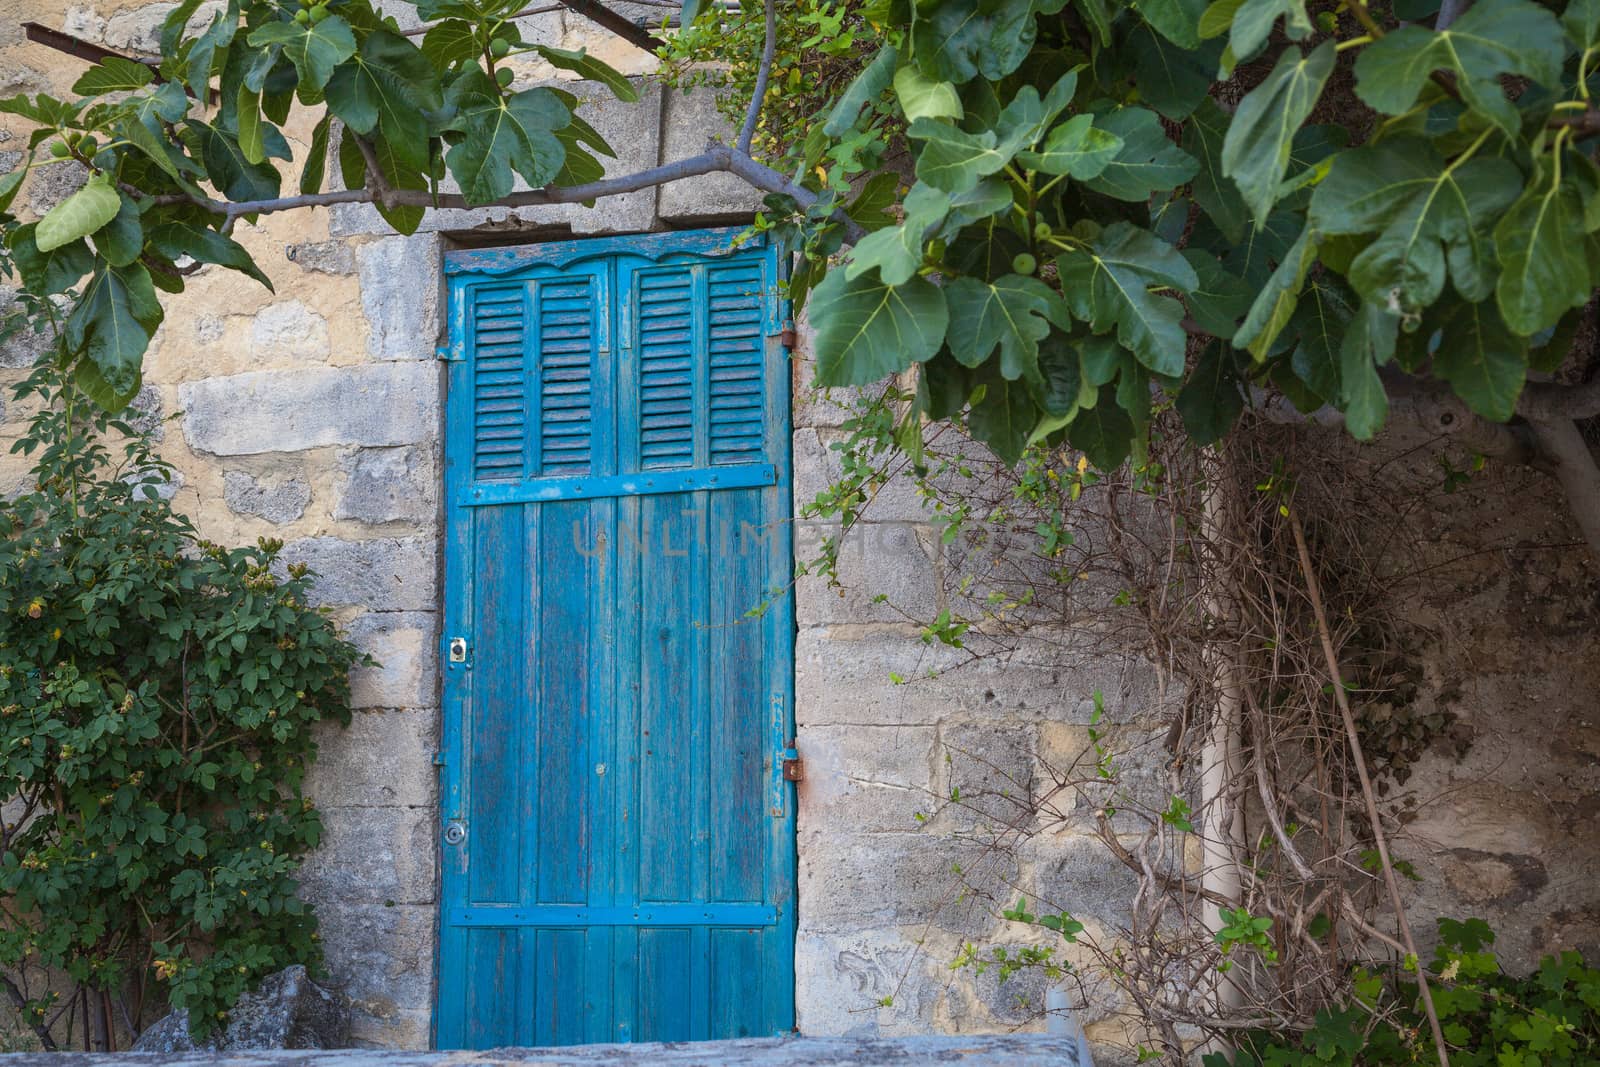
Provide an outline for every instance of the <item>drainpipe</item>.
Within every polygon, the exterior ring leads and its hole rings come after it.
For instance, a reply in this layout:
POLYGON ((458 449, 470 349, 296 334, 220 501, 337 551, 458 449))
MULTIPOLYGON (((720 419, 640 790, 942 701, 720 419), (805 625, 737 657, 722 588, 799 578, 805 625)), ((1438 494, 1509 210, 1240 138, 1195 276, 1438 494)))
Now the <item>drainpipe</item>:
POLYGON ((1052 1037, 1076 1039, 1076 1056, 1075 1063, 1063 1067, 1094 1067, 1089 1045, 1082 1026, 1071 1010, 1068 991, 1053 987, 1046 992, 1047 1026, 1046 1033, 1052 1037))

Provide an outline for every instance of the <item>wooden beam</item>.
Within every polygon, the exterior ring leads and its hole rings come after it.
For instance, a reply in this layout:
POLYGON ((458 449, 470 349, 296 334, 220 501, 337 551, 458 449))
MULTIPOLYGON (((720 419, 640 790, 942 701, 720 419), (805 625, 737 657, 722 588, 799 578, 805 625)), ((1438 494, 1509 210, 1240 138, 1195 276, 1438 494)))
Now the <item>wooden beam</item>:
POLYGON ((639 48, 653 54, 659 43, 647 28, 633 22, 617 12, 610 10, 594 0, 560 0, 561 4, 576 13, 592 21, 639 48))
POLYGON ((25 22, 23 28, 27 39, 91 63, 97 63, 109 58, 117 58, 147 66, 155 73, 157 82, 162 80, 157 72, 157 64, 125 55, 44 26, 35 22, 25 22))

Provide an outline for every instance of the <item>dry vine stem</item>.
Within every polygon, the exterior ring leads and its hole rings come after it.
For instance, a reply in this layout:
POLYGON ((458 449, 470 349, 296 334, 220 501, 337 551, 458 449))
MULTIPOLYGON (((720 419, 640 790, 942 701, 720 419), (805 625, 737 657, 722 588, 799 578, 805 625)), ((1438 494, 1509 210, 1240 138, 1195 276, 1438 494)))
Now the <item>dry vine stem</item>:
POLYGON ((1312 566, 1310 552, 1298 514, 1291 514, 1289 519, 1308 596, 1311 603, 1336 703, 1340 712, 1355 768, 1359 777, 1363 798, 1394 911, 1397 928, 1406 947, 1408 959, 1414 963, 1420 996, 1431 1028, 1441 1067, 1449 1067, 1448 1051, 1426 976, 1412 935, 1390 855, 1360 739, 1348 701, 1326 617, 1319 584, 1312 566))
MULTIPOLYGON (((948 670, 1050 670, 1067 706, 1092 694, 1075 688, 1076 672, 1123 664, 1123 681, 1106 686, 1107 712, 1090 744, 1063 742, 1062 723, 1025 760, 940 730, 949 762, 931 787, 924 826, 946 837, 961 883, 919 942, 934 962, 948 962, 939 930, 961 929, 957 960, 997 967, 977 946, 1015 946, 1024 929, 996 914, 1024 899, 1031 914, 1071 914, 1089 927, 1070 945, 1040 928, 1024 936, 1056 953, 1040 966, 1067 964, 1089 1022, 1120 1016, 1131 1039, 1154 1046, 1172 1067, 1188 1063, 1197 1045, 1219 1049, 1239 1044, 1241 1032, 1312 1030, 1320 1012, 1351 1004, 1353 971, 1376 964, 1391 976, 1412 945, 1380 929, 1391 842, 1378 854, 1362 781, 1388 804, 1409 804, 1403 767, 1449 730, 1432 726, 1415 748, 1398 747, 1382 725, 1411 721, 1420 672, 1398 609, 1425 553, 1404 531, 1463 488, 1441 486, 1433 454, 1375 477, 1371 459, 1342 455, 1339 433, 1253 421, 1223 447, 1201 451, 1185 444, 1172 412, 1158 414, 1149 463, 1105 475, 1085 470, 1070 451, 1040 455, 1015 471, 995 462, 954 429, 930 429, 920 485, 939 523, 959 510, 968 517, 942 551, 945 603, 967 625, 958 649, 932 642, 925 666, 948 670), (1341 696, 1374 762, 1358 770, 1341 713, 1328 701, 1326 640, 1356 696, 1341 696), (1215 917, 1222 906, 1274 920, 1263 942, 1223 944, 1215 917), (1076 852, 1074 840, 1097 839, 1107 859, 1086 882, 1039 877, 1076 852), (1319 623, 1308 593, 1289 517, 1308 523, 1317 550, 1319 623), (1235 718, 1237 746, 1217 743, 1235 718)), ((844 469, 861 471, 857 498, 868 500, 905 466, 904 456, 864 431, 844 469)), ((899 396, 891 394, 881 419, 864 416, 860 425, 890 425, 899 396)), ((1384 1007, 1372 1025, 1387 1025, 1400 1009, 1384 1007)))

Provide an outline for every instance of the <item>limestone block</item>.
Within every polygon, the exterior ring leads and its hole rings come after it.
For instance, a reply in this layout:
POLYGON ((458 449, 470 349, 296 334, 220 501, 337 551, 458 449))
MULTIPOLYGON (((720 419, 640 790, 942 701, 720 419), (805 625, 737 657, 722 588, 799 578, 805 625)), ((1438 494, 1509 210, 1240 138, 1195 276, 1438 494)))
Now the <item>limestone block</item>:
POLYGON ((282 362, 321 363, 328 358, 328 320, 297 301, 283 301, 262 308, 250 324, 250 355, 262 362, 282 362))
POLYGON ((858 931, 894 925, 927 925, 963 936, 983 936, 997 924, 986 901, 960 891, 967 882, 987 888, 1015 880, 1017 861, 1009 854, 989 848, 987 841, 924 833, 873 833, 819 832, 804 834, 799 841, 799 922, 802 930, 834 932, 858 931))
POLYGON ((796 942, 795 971, 798 1030, 811 1037, 842 1035, 866 1037, 909 1032, 926 1032, 949 979, 944 960, 933 956, 927 947, 919 944, 921 930, 891 928, 840 934, 802 931, 796 942))
POLYGON ((431 904, 435 898, 435 812, 431 806, 422 808, 375 807, 333 807, 321 809, 324 831, 320 846, 302 865, 300 879, 305 895, 312 900, 386 905, 399 904, 431 904))
POLYGON ((940 727, 936 757, 941 770, 939 793, 942 798, 958 793, 960 800, 944 807, 935 823, 939 829, 955 828, 999 832, 1010 826, 1031 826, 1035 820, 1032 811, 1038 731, 1032 723, 1000 723, 990 722, 946 723, 940 727))
MULTIPOLYGON (((797 513, 838 480, 842 476, 843 462, 840 451, 833 446, 841 442, 845 436, 837 431, 802 428, 794 433, 793 449, 795 509, 797 513)), ((902 469, 874 492, 862 512, 864 519, 881 522, 928 522, 934 513, 924 500, 906 470, 902 469)))
POLYGON ((807 771, 800 785, 799 822, 800 833, 831 830, 887 831, 916 831, 920 825, 915 814, 930 812, 936 805, 933 774, 935 729, 921 726, 847 727, 815 726, 800 730, 797 743, 807 771))
POLYGON ((380 662, 376 667, 358 667, 351 671, 352 706, 359 708, 413 708, 434 705, 437 701, 436 651, 437 625, 433 612, 374 612, 359 617, 345 628, 352 642, 380 662))
MULTIPOLYGON (((179 5, 170 1, 133 6, 110 16, 100 28, 102 39, 112 49, 152 57, 160 55, 160 37, 165 18, 179 5)), ((221 0, 209 0, 199 6, 187 22, 185 36, 191 36, 205 30, 223 7, 221 0)), ((99 25, 90 11, 89 17, 92 25, 99 25)))
POLYGON ((411 360, 432 358, 438 338, 438 324, 440 261, 439 239, 436 234, 423 233, 414 235, 389 237, 363 246, 357 252, 362 303, 369 330, 367 352, 379 360, 411 360))
MULTIPOLYGON (((763 193, 732 174, 719 173, 691 177, 660 186, 657 212, 663 221, 703 223, 724 220, 748 220, 760 209, 763 193)), ((717 95, 709 87, 686 93, 668 92, 663 99, 661 162, 667 163, 693 156, 701 152, 712 139, 732 145, 738 133, 717 110, 717 95)))
POLYGON ((307 793, 322 807, 354 806, 401 806, 425 808, 434 804, 436 771, 431 761, 437 748, 437 714, 433 709, 358 711, 347 728, 330 721, 317 726, 318 756, 307 772, 307 793))
MULTIPOLYGON (((49 348, 53 341, 53 334, 47 329, 41 332, 23 329, 0 340, 0 368, 10 369, 31 367, 43 352, 49 348)), ((7 286, 0 286, 0 315, 10 314, 17 290, 7 286)))
POLYGON ((355 257, 349 243, 339 240, 292 243, 285 246, 285 257, 308 272, 336 275, 349 275, 355 272, 355 257))
MULTIPOLYGON (((579 204, 558 204, 516 208, 450 209, 427 212, 418 232, 568 226, 576 234, 644 231, 656 225, 654 188, 603 198, 591 209, 579 204)), ((545 83, 579 97, 579 114, 595 128, 616 153, 617 159, 600 158, 607 176, 621 176, 654 166, 659 162, 661 95, 658 84, 636 80, 640 101, 626 104, 613 97, 607 88, 591 83, 560 80, 545 83)), ((330 207, 329 224, 331 236, 394 233, 370 204, 347 204, 330 207)), ((441 183, 441 191, 457 192, 452 179, 441 183)), ((519 178, 516 189, 527 188, 519 178)))
MULTIPOLYGON (((796 614, 800 625, 835 622, 930 622, 939 612, 938 585, 933 556, 938 552, 938 537, 927 527, 901 522, 862 522, 854 526, 840 543, 837 561, 838 587, 831 587, 826 579, 812 574, 801 578, 796 585, 796 614)), ((803 561, 817 558, 823 538, 838 535, 836 524, 797 523, 795 542, 796 558, 803 561)))
POLYGON ((807 314, 802 313, 797 322, 798 348, 791 354, 793 403, 793 425, 798 428, 838 427, 857 413, 859 403, 867 390, 856 386, 823 388, 815 385, 814 334, 807 314))
POLYGON ((1039 911, 1064 911, 1083 921, 1092 921, 1111 931, 1126 926, 1128 907, 1138 889, 1138 878, 1112 855, 1101 841, 1083 834, 1043 834, 1028 840, 1019 849, 1027 871, 1023 879, 1032 897, 1037 898, 1039 911))
POLYGON ((130 1051, 141 1053, 158 1053, 168 1056, 204 1050, 209 1052, 284 1049, 335 1049, 347 1046, 350 1034, 350 1013, 346 998, 311 981, 304 965, 295 964, 263 979, 257 989, 242 994, 228 1012, 228 1025, 222 1034, 214 1034, 197 1044, 191 1036, 188 1010, 182 1008, 162 1018, 142 1032, 130 1051))
POLYGON ((1098 653, 1092 643, 1074 635, 1058 635, 1060 640, 1025 643, 1013 651, 997 650, 980 635, 967 634, 965 651, 923 640, 910 628, 834 625, 801 628, 796 643, 797 716, 802 724, 890 723, 931 723, 954 717, 1087 723, 1094 713, 1094 693, 1100 690, 1107 724, 1156 715, 1164 708, 1156 690, 1155 672, 1141 660, 1098 653), (905 679, 897 685, 891 675, 905 679))
POLYGON ((279 568, 293 562, 306 562, 316 577, 309 596, 314 604, 362 606, 374 611, 422 611, 436 608, 437 548, 431 538, 387 538, 351 541, 329 536, 302 538, 288 543, 279 559, 279 568))
POLYGON ((333 517, 371 524, 398 522, 420 524, 434 521, 437 509, 436 491, 439 481, 431 450, 421 447, 352 450, 341 455, 339 461, 344 480, 333 508, 333 517))
POLYGON ((409 444, 436 438, 439 412, 438 369, 431 361, 285 371, 257 371, 184 383, 179 390, 186 439, 193 450, 221 456, 297 451, 327 445, 386 446, 409 444))
POLYGON ((27 180, 29 210, 36 216, 42 216, 81 187, 87 179, 88 170, 76 161, 62 164, 36 168, 27 180))
POLYGON ((311 488, 305 481, 295 477, 272 478, 265 476, 259 478, 245 471, 225 471, 224 476, 224 501, 235 514, 258 516, 276 525, 283 525, 300 518, 311 498, 311 488))
POLYGON ((350 998, 352 1013, 352 1040, 362 1044, 404 1048, 426 1048, 428 1044, 428 1019, 432 1002, 436 911, 432 905, 377 905, 319 898, 306 894, 316 904, 330 984, 350 998))

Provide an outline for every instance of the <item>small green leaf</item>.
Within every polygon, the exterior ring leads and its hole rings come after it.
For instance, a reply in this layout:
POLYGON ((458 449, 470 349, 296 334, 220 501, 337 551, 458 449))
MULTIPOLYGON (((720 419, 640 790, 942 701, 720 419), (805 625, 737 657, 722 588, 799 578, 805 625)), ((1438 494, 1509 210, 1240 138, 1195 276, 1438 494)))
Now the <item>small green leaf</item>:
POLYGON ((253 31, 248 38, 249 45, 259 48, 280 44, 284 53, 299 73, 302 85, 321 90, 327 85, 335 69, 356 53, 356 40, 348 22, 337 14, 317 22, 271 21, 253 31))
POLYGON ((911 33, 914 59, 928 76, 960 85, 980 75, 990 81, 999 81, 1016 70, 1032 49, 1038 33, 1033 4, 1022 0, 946 0, 915 20, 911 33))
POLYGON ((1285 34, 1290 40, 1299 41, 1309 35, 1313 28, 1305 9, 1305 0, 1242 0, 1231 17, 1230 49, 1240 61, 1252 59, 1270 35, 1274 25, 1280 17, 1285 18, 1285 34))
POLYGON ((91 361, 109 386, 119 395, 129 395, 137 391, 142 357, 151 336, 162 320, 162 309, 147 271, 138 263, 116 268, 103 262, 98 265, 65 323, 64 333, 67 344, 91 361))
POLYGON ((1485 299, 1493 289, 1495 262, 1488 234, 1499 215, 1516 199, 1522 188, 1522 175, 1508 159, 1475 158, 1447 166, 1427 141, 1402 136, 1340 154, 1312 197, 1309 216, 1319 231, 1329 234, 1380 234, 1354 258, 1346 272, 1360 294, 1381 304, 1393 297, 1405 311, 1430 306, 1443 291, 1447 263, 1457 290, 1469 300, 1485 299))
POLYGON ((233 132, 189 118, 185 126, 198 140, 201 155, 210 179, 231 201, 245 201, 271 198, 277 196, 282 178, 270 163, 252 164, 244 155, 233 132))
POLYGON ((916 166, 917 177, 930 185, 952 194, 964 193, 974 188, 982 177, 999 172, 1011 158, 996 148, 996 133, 988 130, 975 134, 967 133, 945 120, 922 118, 911 123, 907 131, 909 136, 922 143, 916 166))
POLYGON ((895 225, 896 220, 890 211, 898 201, 899 175, 891 171, 875 173, 862 184, 860 192, 844 208, 846 215, 858 225, 870 233, 895 225))
POLYGON ((236 112, 237 116, 239 150, 246 161, 251 164, 262 164, 266 157, 260 105, 260 93, 241 84, 238 96, 236 112))
POLYGON ((1494 237, 1502 269, 1496 288, 1496 297, 1503 320, 1513 331, 1526 337, 1556 324, 1566 310, 1586 303, 1591 295, 1592 280, 1582 239, 1584 207, 1580 193, 1570 182, 1560 181, 1549 156, 1540 157, 1536 172, 1519 199, 1505 213, 1495 228, 1494 237))
POLYGON ((1259 361, 1265 360, 1278 336, 1289 322, 1295 310, 1307 271, 1315 260, 1320 238, 1308 223, 1294 244, 1285 254, 1252 305, 1244 321, 1232 339, 1234 346, 1247 349, 1259 361))
POLYGON ((113 219, 121 208, 122 200, 109 181, 92 178, 86 185, 51 209, 39 222, 35 235, 36 245, 41 252, 47 252, 94 233, 113 219))
POLYGON ((1029 390, 1023 381, 1008 380, 995 373, 996 368, 986 366, 978 379, 982 384, 982 396, 972 407, 968 415, 968 428, 974 437, 988 446, 1004 463, 1013 464, 1021 457, 1039 414, 1029 390))
POLYGON ((944 286, 950 317, 946 340, 952 355, 965 366, 976 367, 988 360, 997 347, 1000 353, 999 369, 1005 380, 1038 379, 1038 343, 1050 333, 1052 319, 1065 319, 1064 313, 1056 309, 1062 299, 1039 279, 1010 273, 991 282, 967 277, 957 278, 944 286))
POLYGON ((81 96, 91 96, 117 92, 130 92, 148 85, 153 79, 153 73, 147 65, 116 56, 111 56, 103 59, 84 73, 73 85, 72 91, 81 96))
POLYGON ((47 251, 39 249, 36 242, 37 223, 29 223, 11 230, 9 246, 24 288, 38 296, 49 296, 64 292, 73 286, 95 266, 95 259, 85 240, 79 239, 47 251))
POLYGON ((436 68, 445 69, 471 61, 481 54, 482 46, 477 37, 472 23, 462 19, 448 19, 431 26, 424 36, 420 50, 436 68))
POLYGON ((553 132, 566 126, 571 115, 560 99, 544 87, 525 90, 505 99, 497 86, 481 69, 467 73, 451 90, 458 109, 451 126, 466 135, 447 152, 447 163, 469 204, 489 203, 508 195, 514 186, 513 170, 536 189, 550 183, 561 170, 566 150, 553 132))
POLYGON ((1270 75, 1239 103, 1225 137, 1221 159, 1223 172, 1235 181, 1244 200, 1253 212, 1258 228, 1262 226, 1277 200, 1293 146, 1294 136, 1314 108, 1336 61, 1333 41, 1327 41, 1306 56, 1293 47, 1285 50, 1270 75))
POLYGON ((928 280, 914 277, 901 286, 889 286, 877 277, 867 276, 850 279, 843 270, 831 270, 810 294, 809 307, 817 327, 816 350, 818 385, 833 386, 869 383, 933 357, 943 341, 948 323, 948 311, 943 293, 928 280))
POLYGON ((604 84, 616 98, 626 103, 635 103, 640 99, 637 89, 627 77, 608 64, 587 54, 585 49, 573 51, 545 45, 534 45, 535 50, 554 67, 576 73, 582 78, 604 84))
POLYGON ((1374 109, 1394 116, 1410 110, 1433 71, 1453 71, 1462 98, 1474 110, 1488 117, 1511 138, 1519 136, 1521 121, 1516 105, 1507 96, 1499 78, 1505 74, 1523 75, 1540 86, 1558 88, 1567 45, 1563 30, 1550 10, 1528 0, 1498 0, 1474 4, 1445 30, 1437 31, 1412 24, 1389 33, 1362 49, 1355 65, 1357 95, 1374 109))
POLYGON ((1369 440, 1382 426, 1388 411, 1387 393, 1377 370, 1392 358, 1399 327, 1399 317, 1388 313, 1382 306, 1366 303, 1357 313, 1345 335, 1340 351, 1341 407, 1345 414, 1346 429, 1359 440, 1369 440))
POLYGON ((1476 414, 1493 421, 1508 421, 1514 414, 1528 372, 1528 339, 1510 332, 1491 301, 1479 303, 1462 302, 1455 305, 1443 320, 1440 341, 1433 358, 1432 368, 1476 414))
POLYGON ((1176 407, 1188 434, 1195 444, 1203 446, 1213 444, 1222 439, 1245 408, 1245 400, 1242 381, 1234 365, 1233 350, 1228 346, 1213 341, 1205 347, 1195 367, 1179 394, 1176 407))
POLYGON ((1180 121, 1188 117, 1203 101, 1208 101, 1223 45, 1219 42, 1210 42, 1191 48, 1183 48, 1152 32, 1144 31, 1136 36, 1134 42, 1134 62, 1135 76, 1142 99, 1171 121, 1180 121))
MULTIPOLYGON (((418 121, 419 113, 437 112, 443 103, 437 72, 427 58, 406 39, 386 30, 375 30, 362 42, 358 51, 334 71, 325 88, 329 109, 355 132, 364 136, 377 128, 394 147, 397 157, 414 170, 428 169, 428 130, 426 124, 418 121)), ((483 78, 481 70, 473 72, 483 78)))
POLYGON ((1206 0, 1138 0, 1134 5, 1147 24, 1180 49, 1196 49, 1200 43, 1198 23, 1206 8, 1206 0))
POLYGON ((855 78, 840 96, 828 115, 822 128, 827 137, 840 138, 852 130, 863 108, 876 99, 891 85, 898 59, 898 51, 893 45, 885 45, 855 78))
POLYGON ((1101 388, 1093 406, 1079 412, 1067 429, 1069 443, 1083 453, 1097 469, 1111 471, 1121 466, 1131 454, 1135 428, 1132 418, 1116 403, 1116 389, 1109 385, 1101 388))
POLYGON ((171 261, 186 255, 198 262, 220 265, 243 273, 259 282, 269 290, 273 289, 271 281, 259 268, 244 247, 193 216, 186 215, 181 217, 156 221, 149 230, 148 239, 150 246, 171 261))
POLYGON ((326 169, 332 114, 325 114, 313 129, 312 137, 302 169, 299 185, 300 192, 304 195, 310 195, 321 191, 326 169))
POLYGON ((1085 182, 1087 188, 1113 198, 1142 203, 1159 191, 1168 191, 1187 182, 1195 175, 1198 165, 1194 159, 1169 140, 1156 113, 1144 108, 1128 107, 1097 118, 1096 126, 1120 138, 1124 144, 1096 177, 1085 182))
POLYGON ((1151 285, 1186 291, 1199 284, 1193 268, 1177 251, 1150 232, 1119 221, 1104 229, 1092 247, 1063 254, 1056 261, 1065 301, 1073 316, 1089 324, 1097 334, 1115 328, 1119 340, 1148 369, 1167 378, 1183 375, 1186 336, 1181 324, 1184 309, 1176 299, 1150 293, 1151 285))
POLYGON ((1026 151, 1018 154, 1017 159, 1027 169, 1053 174, 1065 174, 1081 181, 1098 177, 1123 148, 1123 142, 1116 134, 1093 126, 1094 116, 1085 114, 1076 116, 1051 130, 1038 151, 1026 151))
POLYGON ((900 225, 881 228, 870 234, 855 245, 846 271, 848 278, 856 278, 874 268, 878 269, 881 279, 890 286, 903 284, 922 268, 924 240, 929 230, 943 221, 949 208, 950 196, 942 191, 919 181, 904 200, 904 220, 900 225))
POLYGON ((905 65, 895 72, 893 83, 897 98, 908 121, 913 121, 919 118, 946 118, 957 121, 964 117, 964 111, 956 88, 949 83, 928 78, 914 65, 905 65))
POLYGON ((1213 100, 1208 98, 1201 102, 1184 125, 1183 148, 1200 162, 1191 191, 1194 200, 1223 234, 1236 244, 1243 238, 1250 215, 1237 186, 1223 171, 1222 152, 1231 119, 1213 100))

